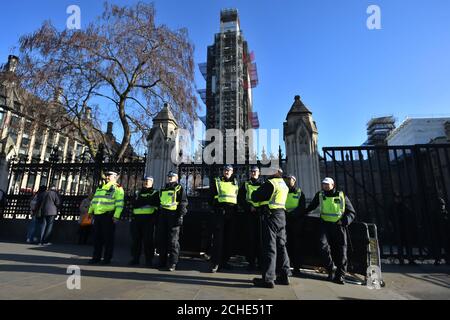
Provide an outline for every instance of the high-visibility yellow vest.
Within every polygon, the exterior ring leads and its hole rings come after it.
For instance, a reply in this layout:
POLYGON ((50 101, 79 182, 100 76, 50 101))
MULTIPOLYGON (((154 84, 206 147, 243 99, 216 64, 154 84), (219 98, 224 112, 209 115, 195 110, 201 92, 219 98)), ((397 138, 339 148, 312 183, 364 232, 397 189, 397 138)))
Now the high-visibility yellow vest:
MULTIPOLYGON (((156 210, 157 208, 154 206, 149 205, 146 205, 136 208, 133 209, 133 214, 138 215, 146 215, 153 214, 156 210)), ((150 198, 158 191, 154 190, 152 192, 148 192, 142 193, 139 194, 139 197, 146 198, 150 198)))
POLYGON ((259 189, 260 185, 254 185, 252 184, 248 181, 245 182, 246 196, 246 201, 251 204, 254 208, 260 207, 260 204, 261 203, 252 201, 251 197, 252 193, 258 189, 259 189))
POLYGON ((164 190, 161 191, 160 196, 160 202, 161 208, 171 211, 173 211, 177 210, 178 206, 179 203, 177 198, 177 194, 181 187, 179 184, 172 189, 164 190))
POLYGON ((101 187, 96 190, 89 209, 89 213, 93 213, 95 215, 99 215, 103 214, 107 212, 114 212, 114 218, 119 219, 124 207, 124 191, 122 187, 118 184, 113 182, 108 182, 101 187))
POLYGON ((261 205, 268 205, 269 209, 285 209, 285 206, 287 198, 289 191, 289 189, 286 184, 282 178, 273 178, 268 180, 273 186, 273 192, 270 198, 270 200, 262 202, 261 201, 261 205))
POLYGON ((219 178, 216 178, 215 181, 218 194, 214 197, 218 200, 219 203, 224 203, 237 204, 237 202, 238 186, 233 182, 227 182, 223 181, 219 178))
POLYGON ((287 198, 285 208, 286 206, 286 210, 288 213, 291 212, 296 209, 299 205, 299 203, 301 195, 301 190, 302 189, 298 188, 294 191, 296 192, 289 192, 287 198))
POLYGON ((342 217, 345 211, 345 195, 341 190, 337 196, 333 197, 327 197, 322 190, 319 194, 320 207, 321 215, 321 219, 327 222, 335 222, 339 221, 342 217))

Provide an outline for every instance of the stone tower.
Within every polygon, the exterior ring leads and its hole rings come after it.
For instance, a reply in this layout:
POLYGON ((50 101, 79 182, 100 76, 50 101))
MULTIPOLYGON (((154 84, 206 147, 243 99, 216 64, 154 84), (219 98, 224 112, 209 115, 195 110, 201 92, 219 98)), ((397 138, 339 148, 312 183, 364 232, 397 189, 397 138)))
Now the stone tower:
POLYGON ((150 175, 154 177, 154 188, 161 188, 165 185, 167 173, 172 170, 176 171, 176 166, 172 160, 172 153, 179 149, 177 144, 178 126, 177 122, 171 111, 169 104, 165 104, 163 108, 153 120, 153 126, 147 139, 148 143, 148 153, 146 167, 146 175, 150 175))
POLYGON ((318 133, 316 125, 312 118, 312 114, 306 107, 301 100, 300 96, 295 96, 295 100, 290 110, 287 115, 286 121, 283 126, 283 134, 286 148, 287 162, 287 173, 295 175, 297 179, 297 184, 303 191, 307 200, 311 200, 315 194, 320 188, 320 180, 319 157, 317 147, 318 137, 318 133))

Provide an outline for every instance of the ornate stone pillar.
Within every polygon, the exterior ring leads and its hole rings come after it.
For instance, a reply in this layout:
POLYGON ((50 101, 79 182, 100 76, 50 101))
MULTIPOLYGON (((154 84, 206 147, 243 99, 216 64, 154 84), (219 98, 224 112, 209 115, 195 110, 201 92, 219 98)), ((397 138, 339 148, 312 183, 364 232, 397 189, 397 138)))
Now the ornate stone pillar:
POLYGON ((293 104, 287 116, 284 126, 284 130, 283 134, 286 147, 287 163, 287 173, 296 176, 298 185, 303 191, 306 197, 307 201, 311 200, 315 194, 320 188, 319 156, 317 148, 318 137, 318 133, 316 125, 312 118, 312 114, 301 101, 300 96, 296 96, 293 104))
POLYGON ((171 111, 169 104, 165 104, 163 109, 161 111, 153 120, 153 126, 147 139, 148 143, 148 153, 145 173, 154 177, 154 188, 161 188, 165 185, 167 172, 177 170, 177 166, 172 162, 172 153, 174 149, 177 155, 179 148, 177 143, 178 127, 176 120, 171 111))

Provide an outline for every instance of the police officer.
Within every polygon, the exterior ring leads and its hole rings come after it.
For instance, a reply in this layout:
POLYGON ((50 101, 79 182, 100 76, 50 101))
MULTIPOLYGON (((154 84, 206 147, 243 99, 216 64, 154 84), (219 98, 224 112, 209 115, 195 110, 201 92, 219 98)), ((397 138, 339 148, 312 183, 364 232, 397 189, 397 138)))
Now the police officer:
POLYGON ((158 238, 159 266, 161 268, 167 267, 169 271, 175 271, 179 258, 180 247, 179 238, 180 229, 183 223, 183 218, 187 211, 187 206, 188 202, 184 188, 178 183, 178 174, 172 171, 170 171, 167 176, 167 183, 164 188, 160 191, 160 212, 158 220, 158 230, 157 234, 158 238))
POLYGON ((274 288, 274 283, 282 285, 289 285, 290 268, 289 264, 289 260, 286 248, 286 226, 285 205, 289 191, 282 177, 282 170, 278 168, 269 168, 273 176, 258 189, 252 193, 252 201, 258 202, 262 202, 263 207, 262 224, 262 239, 263 255, 262 278, 257 278, 253 279, 254 286, 268 288, 274 288), (278 265, 278 273, 277 270, 277 263, 278 265))
POLYGON ((137 194, 133 204, 133 213, 131 219, 131 234, 132 240, 131 251, 132 259, 129 263, 129 265, 139 265, 142 245, 144 246, 145 262, 146 266, 151 267, 154 256, 154 252, 155 248, 154 243, 154 233, 156 221, 156 213, 160 203, 158 191, 153 188, 153 177, 149 176, 145 176, 143 182, 143 187, 137 194))
POLYGON ((287 244, 287 250, 294 274, 299 274, 300 270, 299 245, 299 235, 301 227, 302 218, 304 214, 306 205, 305 196, 299 187, 296 187, 296 177, 292 175, 289 175, 284 179, 289 189, 289 191, 286 202, 286 222, 287 244))
POLYGON ((356 213, 350 201, 344 193, 335 189, 335 184, 332 178, 327 177, 322 182, 322 190, 317 193, 306 210, 307 213, 320 206, 320 217, 321 221, 320 228, 320 247, 323 261, 328 272, 328 280, 333 281, 339 284, 344 284, 344 278, 347 266, 347 227, 354 220, 356 213), (333 261, 331 251, 332 249, 336 254, 336 261, 333 261), (337 270, 335 270, 334 262, 337 264, 337 270))
POLYGON ((233 218, 236 212, 238 188, 237 180, 233 176, 233 167, 230 165, 225 165, 223 171, 223 175, 214 179, 210 187, 211 193, 210 203, 213 207, 213 213, 211 219, 211 223, 213 238, 211 261, 211 272, 215 273, 220 269, 218 268, 227 269, 231 268, 228 261, 232 254, 233 228, 233 218))
POLYGON ((247 262, 249 263, 248 270, 251 271, 255 270, 257 267, 256 261, 258 261, 258 265, 261 266, 261 255, 262 257, 261 248, 261 209, 259 203, 252 201, 251 197, 252 193, 260 187, 262 183, 260 176, 260 169, 256 166, 252 166, 250 173, 250 179, 244 182, 240 188, 238 194, 238 203, 244 210, 247 216, 247 229, 248 233, 247 244, 247 262))
POLYGON ((118 173, 113 171, 106 172, 106 182, 101 187, 97 188, 88 211, 89 215, 94 215, 94 250, 92 259, 88 262, 91 264, 95 264, 100 262, 104 265, 110 264, 113 255, 114 239, 115 225, 119 220, 124 207, 124 189, 117 183, 118 177, 118 173), (101 260, 103 248, 104 249, 102 262, 101 260))

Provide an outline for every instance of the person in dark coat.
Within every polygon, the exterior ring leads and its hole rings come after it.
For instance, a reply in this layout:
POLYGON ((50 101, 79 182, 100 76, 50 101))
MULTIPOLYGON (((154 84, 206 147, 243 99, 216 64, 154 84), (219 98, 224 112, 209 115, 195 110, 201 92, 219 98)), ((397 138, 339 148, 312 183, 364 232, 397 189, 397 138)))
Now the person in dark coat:
POLYGON ((286 224, 285 205, 289 191, 282 177, 282 172, 281 168, 274 167, 267 170, 272 176, 257 190, 252 193, 252 201, 263 204, 262 225, 262 242, 263 254, 262 277, 253 279, 253 283, 256 287, 269 288, 274 288, 274 284, 283 285, 289 285, 290 265, 286 247, 286 224))
POLYGON ((45 192, 42 196, 42 198, 39 203, 39 209, 41 212, 41 217, 37 219, 40 226, 40 244, 45 245, 50 244, 49 242, 53 229, 54 221, 58 213, 58 209, 61 205, 61 198, 54 186, 50 190, 45 192))
POLYGON ((186 191, 179 183, 177 173, 170 171, 167 175, 167 182, 164 188, 160 190, 159 194, 160 198, 159 205, 160 205, 157 230, 159 259, 159 268, 167 268, 168 271, 175 271, 179 258, 180 250, 179 237, 184 217, 187 213, 187 209, 188 203, 186 191))
POLYGON ((213 239, 211 253, 211 267, 210 271, 213 273, 223 269, 231 269, 232 267, 228 262, 232 255, 233 251, 234 228, 233 227, 234 217, 237 211, 237 204, 238 184, 236 179, 233 175, 234 170, 231 165, 225 165, 223 171, 223 175, 214 179, 210 184, 210 198, 209 203, 213 210, 209 221, 212 232, 213 239))
POLYGON ((242 207, 246 215, 246 220, 247 224, 246 229, 247 233, 247 237, 242 237, 241 239, 246 241, 246 259, 249 264, 248 269, 249 271, 253 271, 261 266, 262 258, 262 251, 261 244, 262 240, 261 229, 261 219, 262 211, 260 205, 251 200, 251 194, 261 186, 262 180, 260 177, 260 169, 256 166, 252 166, 250 174, 250 179, 242 184, 238 192, 238 203, 240 207, 242 207))
POLYGON ((347 196, 342 191, 336 190, 334 180, 328 177, 322 181, 322 190, 317 193, 307 208, 305 213, 308 213, 320 206, 320 249, 322 256, 323 262, 328 272, 328 280, 333 281, 339 284, 345 284, 344 280, 347 269, 347 232, 346 228, 352 223, 356 216, 356 212, 347 196), (336 255, 332 255, 332 251, 336 253, 336 255), (334 262, 332 256, 336 256, 334 262), (335 263, 337 269, 335 272, 335 263))
POLYGON ((288 198, 286 202, 286 227, 287 245, 287 249, 294 275, 300 275, 300 260, 301 258, 299 253, 300 247, 300 235, 302 228, 305 211, 306 203, 305 195, 304 194, 296 183, 296 177, 293 175, 287 175, 285 178, 285 182, 289 189, 288 198))

